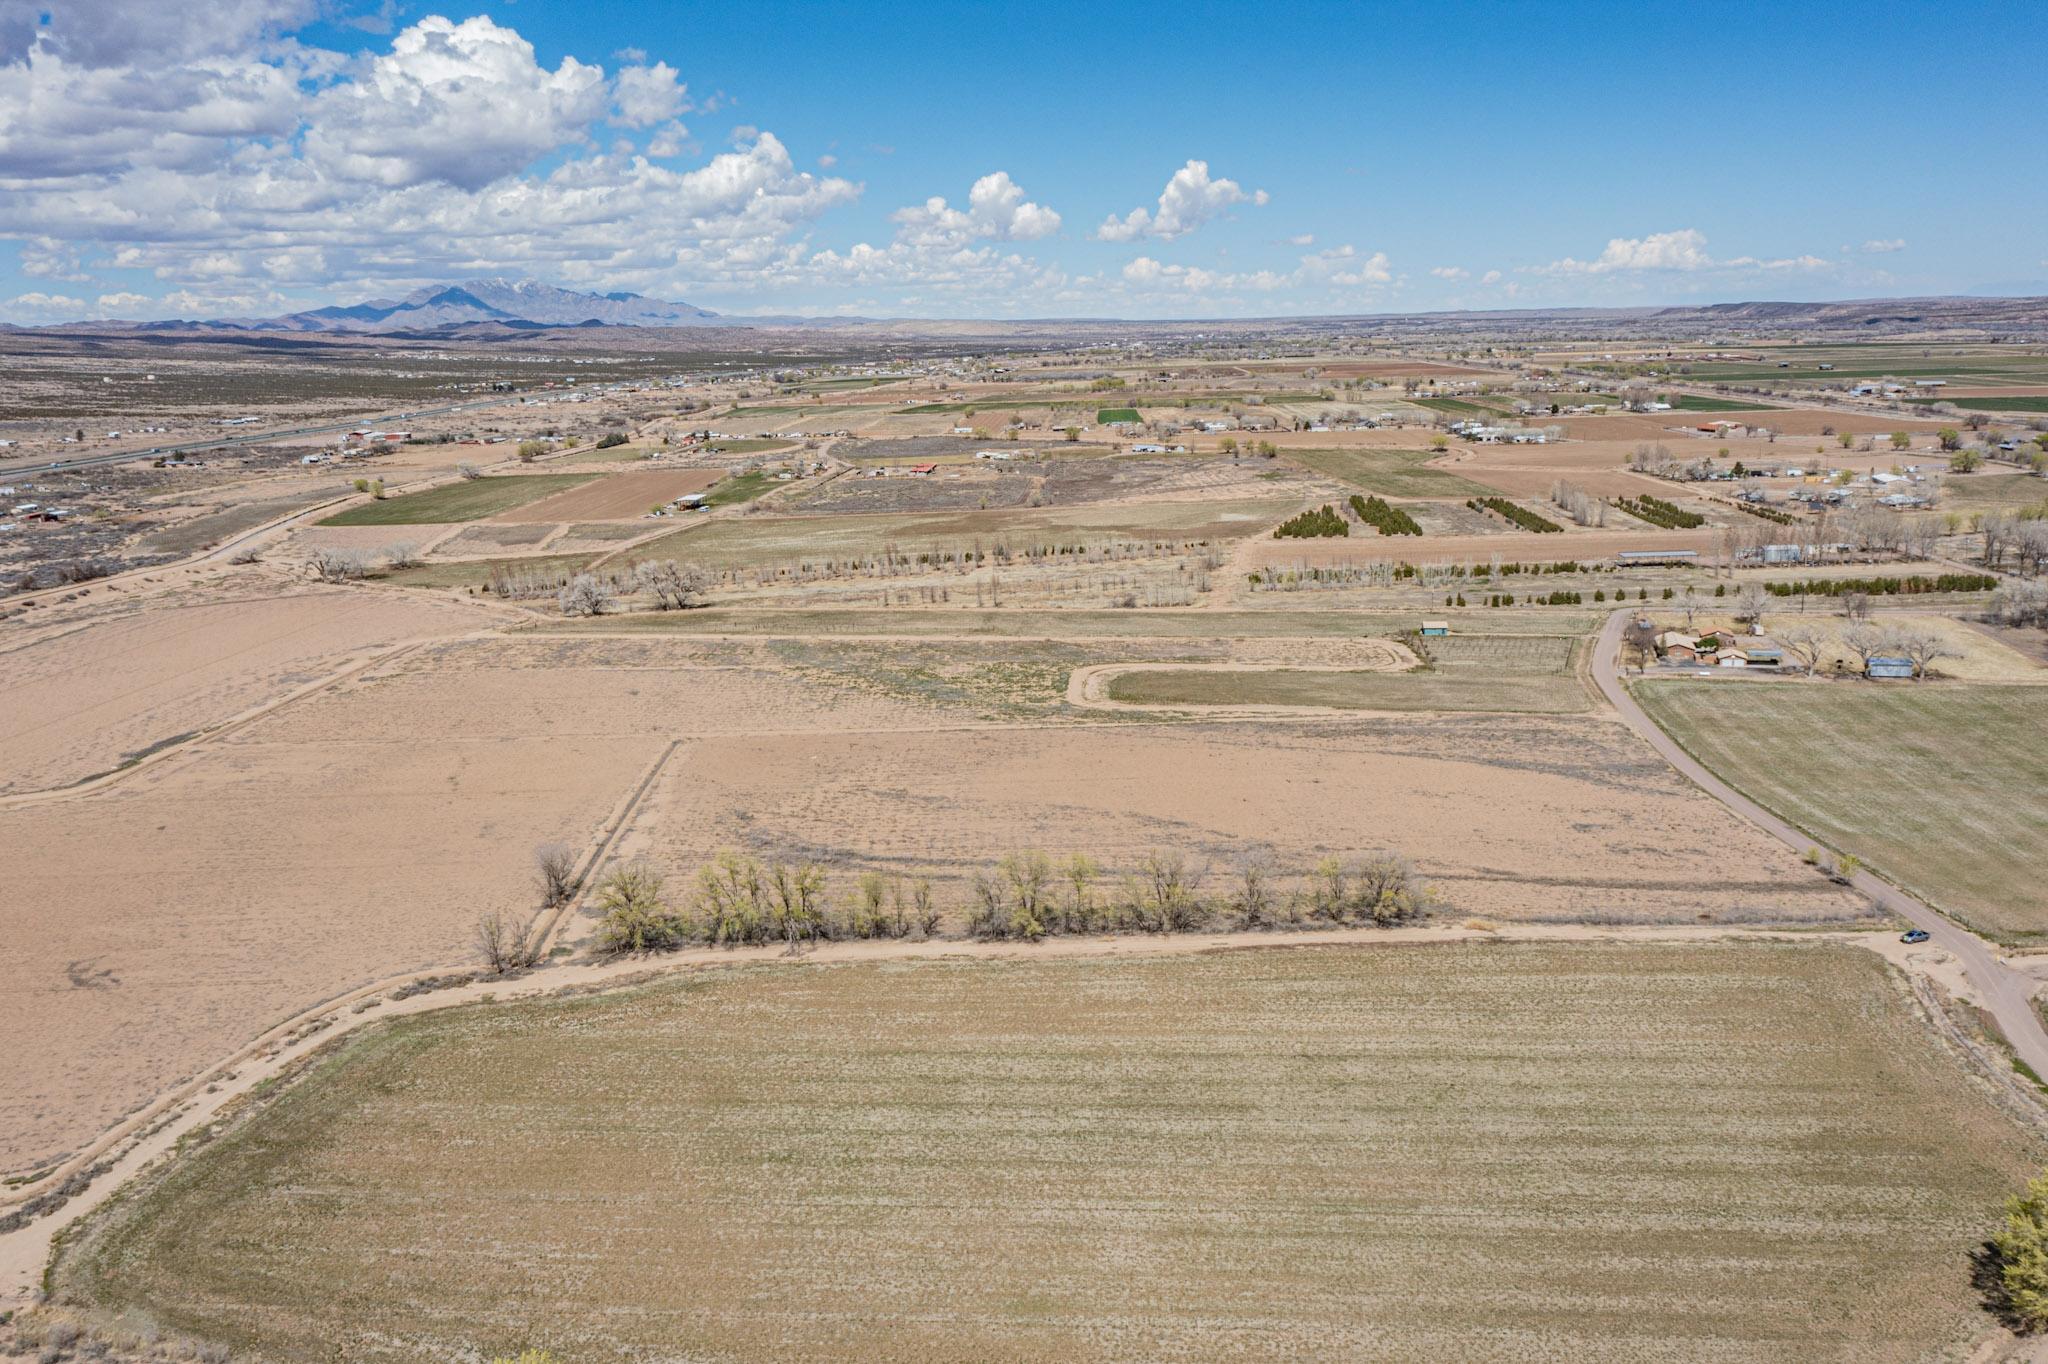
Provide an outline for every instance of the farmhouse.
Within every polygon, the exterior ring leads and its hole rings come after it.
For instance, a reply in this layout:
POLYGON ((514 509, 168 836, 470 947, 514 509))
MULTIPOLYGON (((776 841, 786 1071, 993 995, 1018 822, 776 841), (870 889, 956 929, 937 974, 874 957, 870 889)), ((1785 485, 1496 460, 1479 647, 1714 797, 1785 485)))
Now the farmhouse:
POLYGON ((1680 632, 1666 631, 1658 636, 1657 647, 1660 655, 1669 660, 1684 662, 1696 661, 1701 653, 1697 640, 1680 632))

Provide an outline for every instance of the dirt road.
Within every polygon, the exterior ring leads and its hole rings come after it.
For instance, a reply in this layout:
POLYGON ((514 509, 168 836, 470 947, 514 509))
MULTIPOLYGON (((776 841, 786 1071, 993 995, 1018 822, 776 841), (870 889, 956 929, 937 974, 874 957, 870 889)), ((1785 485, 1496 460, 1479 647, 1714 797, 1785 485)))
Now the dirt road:
MULTIPOLYGON (((1854 889, 1930 934, 1933 943, 1957 957, 1972 987, 2022 1061, 2039 1075, 2048 1076, 2048 1035, 2034 1009, 2031 998, 2038 981, 2001 958, 1993 946, 1912 895, 1865 870, 1850 878, 1854 889)), ((1613 612, 1602 632, 1592 660, 1593 679, 1624 721, 1682 774, 1744 818, 1794 848, 1803 850, 1818 841, 1748 798, 1709 771, 1651 720, 1627 689, 1619 674, 1620 636, 1633 610, 1613 612)))

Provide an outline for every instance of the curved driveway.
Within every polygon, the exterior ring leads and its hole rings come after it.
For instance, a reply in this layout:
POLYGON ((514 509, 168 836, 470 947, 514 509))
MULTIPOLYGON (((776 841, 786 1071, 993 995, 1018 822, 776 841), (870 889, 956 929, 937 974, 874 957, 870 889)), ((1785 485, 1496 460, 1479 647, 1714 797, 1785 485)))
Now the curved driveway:
MULTIPOLYGON (((1956 956, 1971 984, 2019 1057, 2038 1075, 2048 1078, 2048 1033, 2031 1003, 2035 980, 2005 963, 1990 944, 1912 895, 1864 870, 1850 879, 1853 887, 1896 915, 1929 932, 1933 943, 1956 956)), ((1814 839, 1746 797, 1708 770, 1651 720, 1622 683, 1618 669, 1621 635, 1633 608, 1612 613, 1599 638, 1591 665, 1595 682, 1626 723, 1682 774, 1747 820, 1801 852, 1815 843, 1814 839)))

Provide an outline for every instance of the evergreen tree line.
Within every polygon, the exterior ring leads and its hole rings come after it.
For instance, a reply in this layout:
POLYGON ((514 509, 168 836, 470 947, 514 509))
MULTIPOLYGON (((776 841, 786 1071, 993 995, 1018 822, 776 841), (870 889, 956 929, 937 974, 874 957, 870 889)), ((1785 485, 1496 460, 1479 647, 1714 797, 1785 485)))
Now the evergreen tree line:
POLYGON ((1617 497, 1616 504, 1631 515, 1665 529, 1690 529, 1705 525, 1705 516, 1684 510, 1665 500, 1647 494, 1637 498, 1617 497))
POLYGON ((1936 593, 1987 591, 1998 588, 2000 579, 1990 574, 1946 573, 1936 576, 1888 576, 1864 578, 1810 579, 1800 582, 1767 582, 1764 587, 1772 596, 1785 597, 1811 595, 1834 597, 1849 593, 1872 595, 1920 595, 1936 593))
POLYGON ((1523 529, 1537 533, 1563 533, 1561 526, 1502 497, 1490 496, 1468 499, 1467 508, 1476 511, 1491 511, 1503 517, 1523 529))
POLYGON ((1349 537, 1349 524, 1342 515, 1326 503, 1320 508, 1303 512, 1281 523, 1274 531, 1274 538, 1304 538, 1349 537))
POLYGON ((1424 533, 1422 528, 1407 511, 1393 506, 1376 495, 1367 497, 1354 494, 1349 498, 1350 506, 1362 521, 1377 528, 1382 534, 1420 536, 1424 533))

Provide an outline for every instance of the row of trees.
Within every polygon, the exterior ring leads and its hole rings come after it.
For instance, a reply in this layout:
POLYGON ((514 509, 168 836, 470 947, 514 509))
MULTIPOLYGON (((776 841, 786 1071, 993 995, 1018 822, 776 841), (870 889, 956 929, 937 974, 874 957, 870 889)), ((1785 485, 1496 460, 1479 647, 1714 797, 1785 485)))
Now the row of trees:
POLYGON ((1525 530, 1537 533, 1562 533, 1563 527, 1503 497, 1495 496, 1469 498, 1466 504, 1468 509, 1481 512, 1492 511, 1525 530))
POLYGON ((1584 527, 1604 527, 1607 523, 1607 503, 1560 479, 1552 485, 1550 500, 1569 515, 1575 524, 1584 527))
MULTIPOLYGON (((1300 876, 1282 877, 1263 856, 1248 857, 1225 879, 1171 851, 1149 853, 1133 870, 1114 878, 1086 853, 1055 859, 1039 849, 1011 852, 970 879, 963 918, 968 933, 982 939, 1035 941, 1048 935, 1116 932, 1175 933, 1222 925, 1250 929, 1352 924, 1392 925, 1420 919, 1439 903, 1404 859, 1385 853, 1322 860, 1300 876)), ((734 945, 785 942, 794 948, 819 941, 934 936, 944 917, 929 878, 864 873, 836 893, 824 869, 814 863, 764 862, 728 849, 700 870, 687 898, 673 899, 660 872, 642 862, 619 868, 594 887, 592 906, 599 917, 598 946, 611 954, 672 950, 689 944, 734 945)))
POLYGON ((2048 502, 2019 512, 1988 512, 1979 519, 1979 528, 1984 538, 1984 563, 1994 569, 2002 567, 2009 556, 2015 560, 2018 571, 2031 578, 2048 569, 2048 502))
POLYGON ((1363 522, 1373 526, 1386 535, 1422 536, 1423 529, 1406 510, 1395 507, 1378 496, 1363 497, 1354 493, 1349 499, 1350 506, 1363 522))
POLYGON ((1326 504, 1319 508, 1305 511, 1282 522, 1273 533, 1274 538, 1304 538, 1349 537, 1349 522, 1330 505, 1326 504))
POLYGON ((697 565, 667 560, 648 560, 634 564, 629 574, 579 573, 568 579, 557 591, 557 604, 565 616, 596 616, 612 609, 622 591, 633 591, 649 596, 658 610, 687 609, 705 605, 712 582, 711 574, 697 565))

